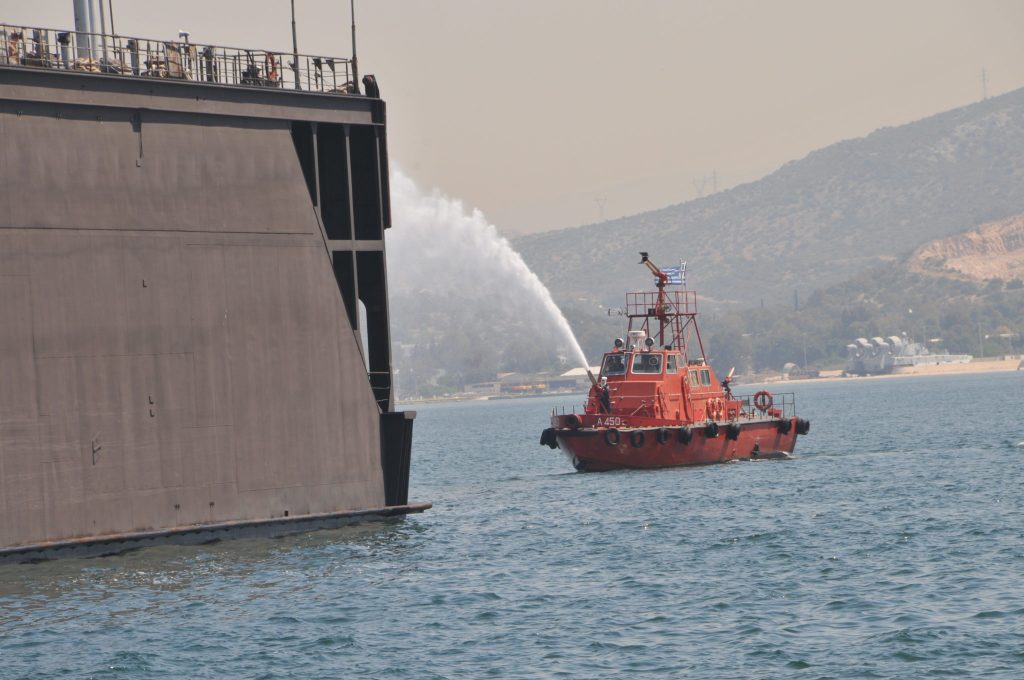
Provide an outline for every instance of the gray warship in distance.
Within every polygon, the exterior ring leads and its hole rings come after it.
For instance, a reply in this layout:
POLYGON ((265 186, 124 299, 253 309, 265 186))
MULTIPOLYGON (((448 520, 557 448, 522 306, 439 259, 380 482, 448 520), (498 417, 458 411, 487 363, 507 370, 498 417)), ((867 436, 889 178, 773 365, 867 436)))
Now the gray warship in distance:
POLYGON ((912 341, 905 333, 900 336, 890 336, 886 338, 874 337, 869 340, 865 338, 859 338, 846 346, 848 354, 847 362, 844 372, 849 375, 873 375, 891 373, 903 367, 926 365, 969 363, 973 355, 959 354, 931 353, 923 344, 912 341))
POLYGON ((407 497, 413 413, 396 411, 392 389, 384 233, 391 223, 384 106, 372 75, 359 81, 353 60, 194 44, 183 33, 178 42, 132 38, 92 31, 78 0, 73 32, 0 24, 0 427, 0 562, 116 552, 157 542, 193 543, 240 535, 284 533, 424 510, 430 503, 409 504, 407 497))

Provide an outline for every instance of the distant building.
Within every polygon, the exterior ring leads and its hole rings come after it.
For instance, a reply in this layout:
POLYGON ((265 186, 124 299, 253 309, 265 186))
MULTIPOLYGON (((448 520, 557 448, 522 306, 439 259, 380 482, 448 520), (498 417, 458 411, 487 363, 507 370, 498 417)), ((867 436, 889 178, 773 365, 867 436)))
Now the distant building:
POLYGON ((900 336, 889 336, 888 338, 874 337, 869 340, 865 338, 857 338, 854 342, 847 345, 848 357, 845 373, 852 375, 869 375, 890 373, 902 367, 925 365, 960 364, 969 363, 973 357, 967 354, 958 354, 932 353, 923 344, 911 341, 905 332, 900 336))

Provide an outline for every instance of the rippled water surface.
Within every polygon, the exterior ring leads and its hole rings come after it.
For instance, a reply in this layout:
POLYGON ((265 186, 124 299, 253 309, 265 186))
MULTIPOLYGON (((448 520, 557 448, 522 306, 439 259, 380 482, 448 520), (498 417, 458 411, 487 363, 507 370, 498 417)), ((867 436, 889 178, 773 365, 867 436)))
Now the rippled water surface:
POLYGON ((1024 374, 996 374, 794 385, 801 415, 813 421, 810 435, 799 440, 797 459, 644 472, 577 474, 560 454, 536 444, 551 407, 581 401, 581 397, 435 405, 418 408, 411 499, 434 501, 434 509, 409 519, 274 540, 242 540, 197 547, 161 547, 110 558, 0 567, 0 678, 450 677, 682 677, 705 678, 1024 677, 1024 374))

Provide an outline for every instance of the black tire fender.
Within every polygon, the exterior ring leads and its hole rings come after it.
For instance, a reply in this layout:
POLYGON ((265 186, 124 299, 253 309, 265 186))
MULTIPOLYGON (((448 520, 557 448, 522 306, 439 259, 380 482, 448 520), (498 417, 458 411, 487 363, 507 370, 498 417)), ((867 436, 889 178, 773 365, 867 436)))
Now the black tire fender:
POLYGON ((657 430, 656 437, 658 444, 665 444, 668 440, 670 436, 669 430, 666 428, 661 428, 657 430))
POLYGON ((604 436, 605 441, 607 445, 612 446, 618 446, 620 442, 620 434, 618 430, 614 428, 610 428, 605 431, 604 436))
POLYGON ((689 443, 692 439, 692 433, 691 429, 687 427, 682 427, 684 428, 680 428, 677 434, 677 438, 678 442, 685 445, 689 443))
POLYGON ((705 436, 708 438, 718 438, 720 429, 717 423, 713 422, 709 422, 705 427, 705 436))
POLYGON ((645 435, 644 431, 640 430, 635 430, 630 433, 630 441, 631 445, 635 448, 639 448, 643 446, 645 442, 645 435))

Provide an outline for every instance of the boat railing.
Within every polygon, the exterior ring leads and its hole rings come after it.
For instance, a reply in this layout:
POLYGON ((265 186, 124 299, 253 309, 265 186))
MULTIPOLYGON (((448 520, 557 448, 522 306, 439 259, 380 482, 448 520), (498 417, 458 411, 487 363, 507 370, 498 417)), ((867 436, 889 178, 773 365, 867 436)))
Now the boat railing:
POLYGON ((772 403, 763 412, 755 403, 755 395, 733 395, 732 401, 740 400, 741 407, 737 416, 737 420, 759 420, 790 419, 796 416, 795 393, 771 393, 772 403))
POLYGON ((111 34, 89 33, 0 23, 0 65, 133 77, 157 78, 220 85, 288 89, 324 93, 347 94, 357 92, 352 61, 346 58, 314 56, 269 50, 226 47, 189 42, 188 34, 182 33, 178 42, 111 34))
POLYGON ((626 315, 630 317, 635 317, 685 316, 697 313, 697 304, 696 291, 688 290, 667 290, 659 297, 659 292, 635 292, 627 294, 626 315))

